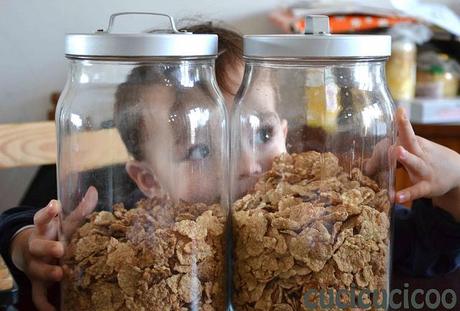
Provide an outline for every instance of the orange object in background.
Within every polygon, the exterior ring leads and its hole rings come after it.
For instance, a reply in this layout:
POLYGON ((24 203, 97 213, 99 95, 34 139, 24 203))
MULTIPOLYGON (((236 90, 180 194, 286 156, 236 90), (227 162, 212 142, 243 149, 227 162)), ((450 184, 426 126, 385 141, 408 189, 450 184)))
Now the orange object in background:
MULTIPOLYGON (((330 16, 330 23, 331 33, 356 32, 367 31, 381 28, 385 28, 390 27, 396 24, 406 22, 414 22, 415 20, 411 18, 397 17, 366 16, 358 15, 348 15, 344 16, 330 16)), ((294 30, 298 31, 303 33, 305 28, 305 20, 303 18, 294 23, 294 30)))
MULTIPOLYGON (((415 19, 406 17, 389 17, 379 16, 357 15, 342 15, 338 16, 329 16, 331 34, 333 33, 361 32, 390 27, 399 23, 408 23, 415 22, 415 19)), ((303 33, 305 28, 305 20, 304 18, 293 15, 290 10, 284 10, 282 11, 277 11, 270 14, 271 21, 286 32, 303 33)))

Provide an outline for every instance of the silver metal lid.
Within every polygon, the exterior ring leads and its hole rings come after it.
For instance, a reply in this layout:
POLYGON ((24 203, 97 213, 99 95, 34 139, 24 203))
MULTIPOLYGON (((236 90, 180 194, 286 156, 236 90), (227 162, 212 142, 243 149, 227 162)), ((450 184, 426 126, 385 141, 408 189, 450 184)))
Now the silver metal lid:
POLYGON ((244 56, 248 58, 337 58, 358 58, 387 57, 391 55, 391 37, 387 35, 331 35, 329 31, 329 20, 327 16, 306 16, 306 25, 305 34, 277 35, 248 35, 244 36, 244 56))
POLYGON ((65 51, 66 57, 182 57, 205 56, 212 56, 217 55, 217 44, 218 40, 217 35, 211 34, 194 34, 190 32, 178 31, 172 17, 166 14, 139 12, 123 12, 111 15, 108 27, 106 31, 100 30, 92 34, 67 34, 65 38, 65 51), (116 17, 130 14, 140 14, 147 15, 164 16, 169 18, 171 25, 171 31, 166 33, 144 33, 122 34, 112 33, 111 31, 116 17))

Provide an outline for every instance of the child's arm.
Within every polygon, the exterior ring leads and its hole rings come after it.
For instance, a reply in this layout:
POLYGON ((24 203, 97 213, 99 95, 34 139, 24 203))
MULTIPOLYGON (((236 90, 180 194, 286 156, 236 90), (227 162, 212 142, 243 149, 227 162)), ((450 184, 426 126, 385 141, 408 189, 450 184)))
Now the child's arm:
MULTIPOLYGON (((58 202, 53 200, 45 208, 38 210, 31 208, 17 208, 6 211, 0 218, 0 225, 2 234, 1 241, 2 254, 12 267, 24 272, 31 282, 32 288, 32 299, 36 307, 40 310, 54 310, 53 306, 47 301, 47 289, 50 283, 58 281, 62 278, 63 272, 57 260, 64 255, 64 246, 57 238, 59 226, 57 217, 61 211, 58 202), (22 230, 27 225, 33 221, 33 227, 22 230)), ((95 187, 90 187, 79 205, 66 219, 62 225, 64 235, 69 236, 76 230, 81 223, 94 209, 97 203, 98 195, 95 187)))
POLYGON ((457 269, 460 265, 460 224, 449 213, 433 205, 431 199, 420 199, 415 201, 410 209, 399 205, 395 205, 394 216, 393 257, 394 268, 408 275, 429 277, 438 275, 442 275, 457 269))
POLYGON ((404 167, 408 173, 413 185, 396 193, 395 199, 399 204, 414 199, 413 207, 409 209, 402 206, 396 206, 394 218, 394 260, 395 268, 412 275, 421 276, 431 276, 443 274, 454 270, 460 266, 460 155, 452 150, 415 135, 411 125, 402 109, 398 109, 397 116, 397 121, 399 133, 398 138, 399 146, 390 149, 390 156, 396 158, 404 167))
POLYGON ((427 198, 432 198, 434 205, 444 210, 453 216, 455 220, 460 221, 460 154, 450 149, 415 135, 411 125, 402 109, 398 109, 397 116, 397 120, 399 133, 398 138, 400 146, 398 146, 392 151, 397 159, 404 167, 408 173, 413 186, 399 191, 396 195, 396 202, 402 203, 424 197, 427 198))
POLYGON ((11 242, 10 252, 12 262, 17 268, 25 273, 31 282, 32 290, 32 299, 38 310, 54 310, 54 307, 47 301, 47 288, 49 283, 60 281, 63 274, 62 269, 58 264, 57 260, 64 254, 64 248, 61 242, 57 241, 58 227, 57 217, 60 212, 59 204, 53 200, 44 208, 39 210, 34 216, 34 227, 26 229, 17 234, 11 242))
POLYGON ((17 269, 11 260, 10 253, 10 245, 13 238, 17 233, 26 228, 33 225, 33 218, 38 209, 34 207, 15 207, 7 210, 0 215, 0 248, 1 254, 14 277, 16 278, 19 271, 17 269))

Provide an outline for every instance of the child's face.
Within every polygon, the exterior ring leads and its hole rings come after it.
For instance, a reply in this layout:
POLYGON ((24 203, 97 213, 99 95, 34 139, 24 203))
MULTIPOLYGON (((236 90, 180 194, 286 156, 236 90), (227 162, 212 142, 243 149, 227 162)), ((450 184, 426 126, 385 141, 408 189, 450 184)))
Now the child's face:
MULTIPOLYGON (((274 158, 282 153, 286 151, 287 121, 280 119, 276 109, 276 101, 275 90, 270 86, 270 81, 263 79, 259 79, 260 85, 254 85, 252 91, 248 96, 246 102, 251 103, 251 111, 245 114, 247 118, 243 120, 242 127, 240 151, 241 158, 237 160, 239 170, 235 178, 238 185, 235 185, 237 198, 252 190, 255 183, 262 173, 270 169, 274 158)), ((228 111, 231 113, 235 96, 238 91, 244 75, 244 64, 238 63, 227 69, 228 85, 230 92, 223 91, 228 111)))
MULTIPOLYGON (((147 197, 161 196, 167 193, 172 199, 193 202, 218 202, 222 189, 222 167, 221 159, 224 146, 218 145, 221 140, 219 131, 215 130, 221 120, 212 120, 210 116, 219 114, 206 112, 212 107, 203 107, 209 100, 204 92, 196 88, 181 98, 186 101, 177 111, 187 111, 188 124, 177 117, 174 108, 178 100, 173 89, 160 86, 150 86, 145 89, 143 99, 147 104, 142 113, 147 130, 147 142, 145 146, 145 159, 141 161, 129 161, 126 166, 129 175, 147 197), (195 132, 190 132, 190 122, 202 122, 204 126, 197 126, 195 132)), ((238 197, 251 190, 259 176, 271 167, 274 158, 287 150, 285 146, 287 130, 287 120, 281 120, 276 112, 274 90, 265 85, 254 91, 251 99, 253 112, 244 122, 241 138, 241 157, 239 161, 238 184, 238 197)), ((223 93, 229 112, 234 99, 232 95, 223 93)), ((242 65, 236 72, 243 76, 242 65)))
POLYGON ((216 111, 203 91, 199 89, 192 89, 178 97, 173 89, 162 86, 148 86, 143 95, 144 107, 142 112, 146 130, 146 142, 144 149, 145 159, 141 161, 129 161, 126 166, 129 175, 147 197, 155 197, 167 194, 174 200, 184 200, 190 202, 218 202, 222 189, 222 154, 224 146, 222 145, 220 127, 222 120, 218 119, 222 115, 216 111))
POLYGON ((237 183, 235 187, 237 197, 240 197, 251 191, 258 178, 266 171, 270 169, 274 158, 287 151, 286 150, 287 120, 281 119, 276 111, 275 91, 270 85, 262 85, 257 87, 247 96, 246 101, 251 105, 249 110, 245 111, 244 115, 244 119, 239 122, 241 127, 240 158, 237 163, 239 170, 234 178, 237 183))

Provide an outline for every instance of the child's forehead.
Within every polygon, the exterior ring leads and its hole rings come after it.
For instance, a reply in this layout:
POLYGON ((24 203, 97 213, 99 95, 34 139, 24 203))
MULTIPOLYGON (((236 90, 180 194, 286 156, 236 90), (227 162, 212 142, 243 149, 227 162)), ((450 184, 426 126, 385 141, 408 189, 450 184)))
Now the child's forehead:
POLYGON ((205 91, 199 87, 188 87, 184 88, 158 84, 151 84, 153 85, 144 86, 141 90, 141 95, 143 108, 158 113, 161 111, 168 114, 180 112, 185 112, 191 108, 206 104, 210 99, 206 95, 205 91))
POLYGON ((164 85, 157 84, 153 84, 144 86, 140 89, 143 107, 146 111, 153 110, 157 111, 162 110, 166 110, 173 105, 176 100, 175 90, 171 87, 164 85))
POLYGON ((276 112, 277 101, 277 97, 275 88, 271 84, 265 83, 257 83, 247 95, 246 100, 248 106, 255 110, 263 112, 276 112))
POLYGON ((201 127, 206 126, 210 118, 210 114, 208 110, 210 107, 209 102, 213 100, 211 99, 203 88, 195 87, 183 88, 179 90, 175 88, 162 85, 154 85, 144 88, 142 96, 144 118, 150 135, 160 135, 164 134, 172 137, 176 141, 182 141, 189 136, 191 130, 199 131, 201 127), (192 124, 194 120, 201 121, 196 124, 192 124))

